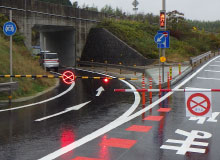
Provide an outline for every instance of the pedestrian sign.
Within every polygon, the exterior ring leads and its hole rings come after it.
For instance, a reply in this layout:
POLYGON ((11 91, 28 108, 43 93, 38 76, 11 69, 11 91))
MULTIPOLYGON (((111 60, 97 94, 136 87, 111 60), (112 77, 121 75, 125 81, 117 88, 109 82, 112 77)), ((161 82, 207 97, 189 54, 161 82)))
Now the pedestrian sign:
POLYGON ((186 111, 186 116, 191 117, 203 116, 206 117, 211 117, 212 113, 211 102, 211 92, 187 92, 185 93, 186 111))
POLYGON ((15 34, 17 29, 16 25, 14 25, 16 24, 10 21, 8 22, 6 22, 3 27, 3 31, 6 36, 11 36, 15 34))
POLYGON ((170 42, 169 44, 170 38, 170 32, 168 31, 158 31, 154 38, 154 40, 157 44, 157 47, 160 48, 169 48, 170 46, 170 42))

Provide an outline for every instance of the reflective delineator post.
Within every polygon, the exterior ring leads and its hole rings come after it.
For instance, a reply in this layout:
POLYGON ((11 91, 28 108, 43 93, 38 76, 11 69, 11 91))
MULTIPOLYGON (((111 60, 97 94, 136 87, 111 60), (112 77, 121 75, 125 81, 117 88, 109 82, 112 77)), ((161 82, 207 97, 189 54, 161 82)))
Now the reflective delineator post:
MULTIPOLYGON (((120 67, 120 74, 122 74, 122 71, 120 67)), ((120 63, 119 61, 119 65, 122 65, 121 61, 120 63)))
POLYGON ((169 72, 167 72, 167 88, 170 89, 170 79, 169 72))
MULTIPOLYGON (((163 88, 161 86, 161 76, 159 74, 159 89, 163 88)), ((159 93, 159 96, 161 96, 161 90, 159 93)))
MULTIPOLYGON (((142 106, 144 109, 146 101, 145 98, 145 92, 142 92, 142 105, 144 106, 142 106)), ((143 72, 142 79, 142 89, 145 89, 145 77, 143 76, 145 76, 143 72)))
POLYGON ((171 65, 169 69, 170 71, 169 76, 170 74, 170 80, 172 80, 172 67, 171 65))
POLYGON ((179 70, 179 75, 181 75, 181 63, 178 64, 179 70))
MULTIPOLYGON (((152 84, 153 86, 152 78, 149 78, 149 89, 153 89, 153 87, 152 84)), ((150 104, 152 104, 152 92, 149 92, 150 104)))

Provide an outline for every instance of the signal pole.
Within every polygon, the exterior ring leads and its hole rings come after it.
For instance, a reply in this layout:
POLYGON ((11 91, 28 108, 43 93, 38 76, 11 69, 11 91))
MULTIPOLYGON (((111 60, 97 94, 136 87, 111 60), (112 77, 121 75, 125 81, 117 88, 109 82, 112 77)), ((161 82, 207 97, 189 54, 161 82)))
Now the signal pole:
MULTIPOLYGON (((166 0, 162 0, 162 11, 164 11, 165 12, 164 17, 165 15, 164 22, 164 26, 160 28, 161 30, 166 31, 166 0)), ((162 82, 164 82, 164 62, 162 62, 162 82)), ((165 48, 162 48, 162 56, 165 57, 165 48)), ((160 17, 161 18, 161 13, 160 12, 160 17)), ((160 19, 160 24, 161 22, 161 20, 162 19, 160 19)))

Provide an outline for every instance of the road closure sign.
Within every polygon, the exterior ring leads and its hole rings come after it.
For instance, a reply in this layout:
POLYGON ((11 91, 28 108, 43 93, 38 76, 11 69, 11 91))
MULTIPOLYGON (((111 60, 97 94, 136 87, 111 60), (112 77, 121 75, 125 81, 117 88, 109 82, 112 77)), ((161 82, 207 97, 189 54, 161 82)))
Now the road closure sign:
POLYGON ((185 96, 186 110, 186 116, 189 117, 211 117, 212 115, 212 110, 211 103, 212 105, 211 98, 211 92, 185 92, 185 96))

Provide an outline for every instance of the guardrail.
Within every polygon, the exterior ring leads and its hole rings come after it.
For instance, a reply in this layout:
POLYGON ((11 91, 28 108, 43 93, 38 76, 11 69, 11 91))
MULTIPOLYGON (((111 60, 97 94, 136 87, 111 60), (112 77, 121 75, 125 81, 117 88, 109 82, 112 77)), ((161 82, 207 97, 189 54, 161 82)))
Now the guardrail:
POLYGON ((96 62, 82 61, 78 61, 77 63, 78 65, 93 66, 102 67, 106 67, 120 69, 127 70, 140 73, 145 73, 145 69, 143 69, 135 67, 120 65, 113 64, 101 63, 96 62))
POLYGON ((9 82, 7 83, 0 83, 0 92, 6 92, 11 90, 15 90, 18 89, 18 83, 16 82, 9 82))
POLYGON ((217 52, 213 53, 210 51, 208 52, 207 52, 198 56, 194 57, 191 57, 190 59, 190 63, 193 68, 202 63, 215 56, 220 54, 220 52, 217 52))

